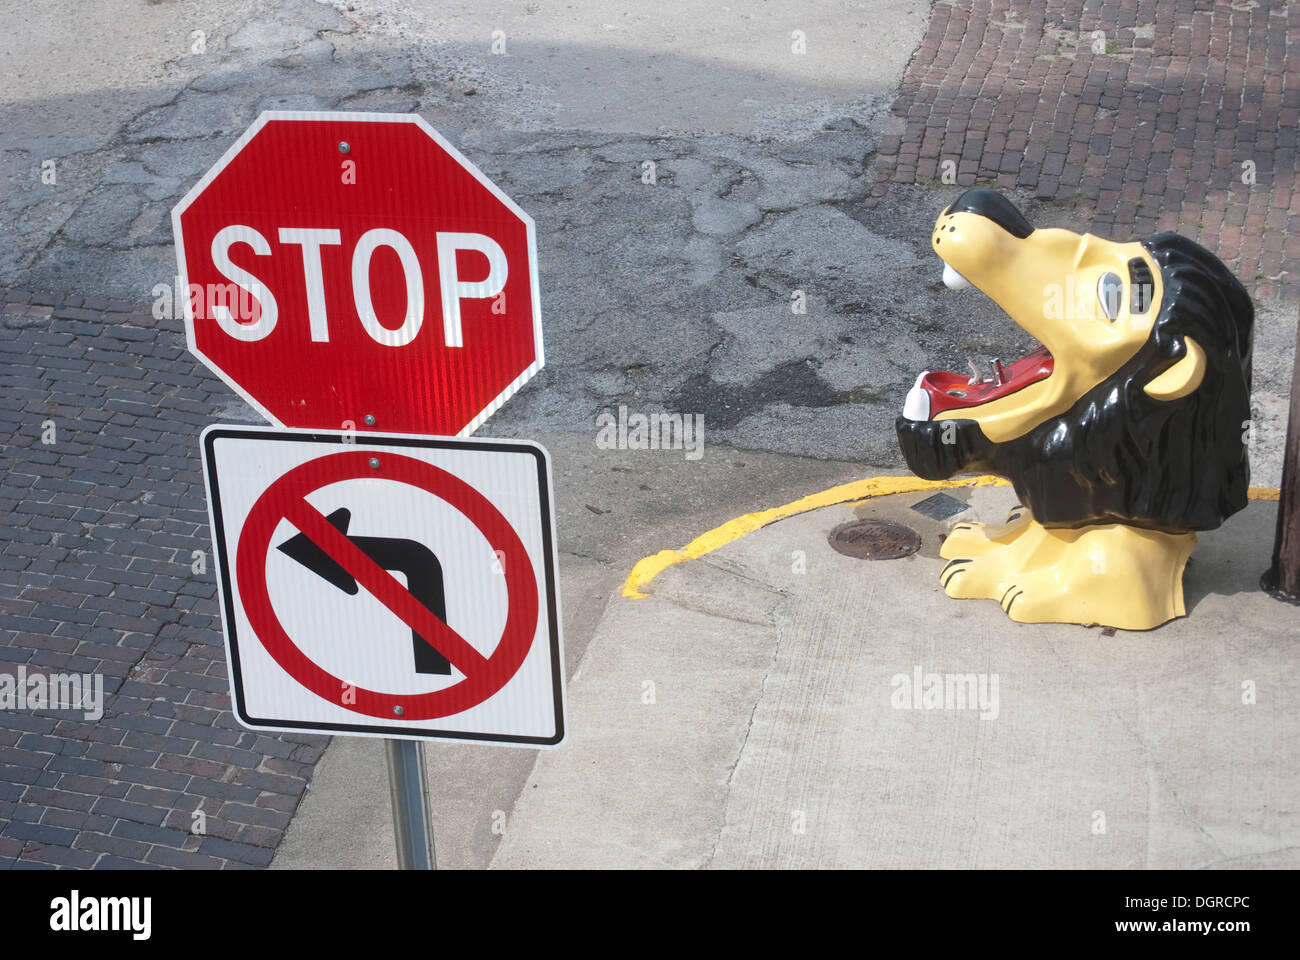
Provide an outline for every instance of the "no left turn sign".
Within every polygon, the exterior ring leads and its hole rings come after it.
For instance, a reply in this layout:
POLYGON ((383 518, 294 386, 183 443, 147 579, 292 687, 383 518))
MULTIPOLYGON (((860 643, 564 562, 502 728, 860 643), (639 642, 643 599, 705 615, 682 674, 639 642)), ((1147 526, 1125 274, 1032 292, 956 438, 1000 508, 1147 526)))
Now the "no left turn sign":
POLYGON ((556 565, 548 462, 543 448, 528 442, 361 435, 215 426, 204 432, 203 448, 236 714, 247 727, 494 742, 535 746, 556 745, 564 736, 563 672, 555 582, 556 565))

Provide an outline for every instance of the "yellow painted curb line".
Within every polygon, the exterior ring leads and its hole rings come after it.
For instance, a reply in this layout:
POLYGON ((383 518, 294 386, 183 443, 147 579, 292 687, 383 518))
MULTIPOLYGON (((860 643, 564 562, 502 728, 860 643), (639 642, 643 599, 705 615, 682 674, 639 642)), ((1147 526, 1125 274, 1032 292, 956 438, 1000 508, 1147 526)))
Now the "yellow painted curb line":
MULTIPOLYGON (((867 478, 839 485, 804 497, 781 506, 740 516, 708 531, 678 550, 668 549, 642 559, 633 567, 622 588, 622 596, 631 599, 643 599, 649 596, 641 590, 650 584, 657 575, 670 566, 700 557, 767 525, 790 516, 831 505, 888 495, 963 487, 1010 486, 1010 482, 1000 477, 984 475, 960 480, 928 481, 912 476, 883 476, 867 478)), ((1278 501, 1279 489, 1251 487, 1247 492, 1250 499, 1266 501, 1278 501)))

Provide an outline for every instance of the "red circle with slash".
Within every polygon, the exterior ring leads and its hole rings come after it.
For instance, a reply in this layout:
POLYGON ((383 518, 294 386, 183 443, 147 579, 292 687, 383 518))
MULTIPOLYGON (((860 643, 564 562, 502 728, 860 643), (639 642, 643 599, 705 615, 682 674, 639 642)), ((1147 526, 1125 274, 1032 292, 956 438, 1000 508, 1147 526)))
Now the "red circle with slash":
POLYGON ((501 690, 517 672, 531 648, 538 619, 538 588, 528 553, 510 523, 484 496, 460 478, 427 462, 393 453, 364 451, 331 454, 300 465, 281 476, 257 500, 244 523, 237 550, 236 573, 242 604, 257 637, 274 660, 299 683, 330 702, 359 713, 396 722, 425 720, 453 715, 480 704, 501 690), (496 553, 507 584, 508 610, 504 631, 491 656, 485 657, 438 618, 389 573, 378 566, 304 498, 311 492, 331 484, 354 479, 384 479, 407 484, 443 500, 470 520, 496 553), (275 531, 284 519, 313 541, 363 587, 444 656, 465 678, 444 689, 420 694, 393 694, 364 689, 333 675, 310 659, 285 632, 270 601, 265 565, 275 531), (371 466, 372 457, 379 459, 379 469, 371 466))

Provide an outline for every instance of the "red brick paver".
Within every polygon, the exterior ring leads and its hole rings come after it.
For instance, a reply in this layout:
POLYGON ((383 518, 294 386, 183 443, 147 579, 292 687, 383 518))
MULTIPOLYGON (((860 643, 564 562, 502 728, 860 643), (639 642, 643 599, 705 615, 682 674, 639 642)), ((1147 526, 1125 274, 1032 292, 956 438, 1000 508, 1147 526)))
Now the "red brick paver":
POLYGON ((99 674, 104 686, 103 716, 95 720, 83 711, 17 708, 16 697, 0 706, 0 870, 44 868, 257 868, 269 864, 327 742, 315 735, 261 734, 242 728, 231 713, 198 444, 199 432, 229 393, 185 352, 179 319, 160 320, 126 305, 0 289, 0 642, 0 675, 13 690, 20 675, 99 674))
POLYGON ((962 186, 978 183, 1030 190, 1038 198, 1072 205, 1095 233, 1121 240, 1169 229, 1191 236, 1220 254, 1259 298, 1300 297, 1300 192, 1296 191, 1297 122, 1300 117, 1300 4, 1266 0, 1050 0, 1046 4, 997 0, 953 0, 935 3, 925 38, 907 70, 893 112, 907 124, 904 134, 883 138, 877 158, 875 200, 885 196, 891 183, 943 180, 946 171, 962 186))

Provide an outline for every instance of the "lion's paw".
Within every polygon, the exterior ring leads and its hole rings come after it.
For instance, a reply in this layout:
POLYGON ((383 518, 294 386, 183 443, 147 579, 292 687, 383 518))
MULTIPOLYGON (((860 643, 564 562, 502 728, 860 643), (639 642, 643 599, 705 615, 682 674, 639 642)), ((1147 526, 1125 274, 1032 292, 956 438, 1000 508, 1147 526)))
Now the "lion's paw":
POLYGON ((1062 588, 1049 577, 1045 577, 1040 574, 1031 574, 1019 578, 1001 594, 1000 606, 1012 621, 1023 623, 1061 622, 1064 614, 1072 617, 1074 613, 1072 599, 1062 588))
POLYGON ((971 558, 982 555, 989 550, 992 546, 984 532, 985 525, 976 523, 962 523, 954 526, 947 534, 940 547, 939 553, 942 558, 951 560, 960 557, 971 558))
POLYGON ((999 547, 1008 545, 1029 527, 1032 521, 1027 509, 1022 506, 1018 506, 1009 513, 1006 524, 991 524, 968 522, 956 524, 948 533, 940 548, 940 556, 945 559, 968 558, 980 557, 999 547))
POLYGON ((966 556, 952 558, 940 573, 940 582, 946 594, 955 599, 965 599, 988 598, 995 595, 997 572, 979 558, 966 556))

